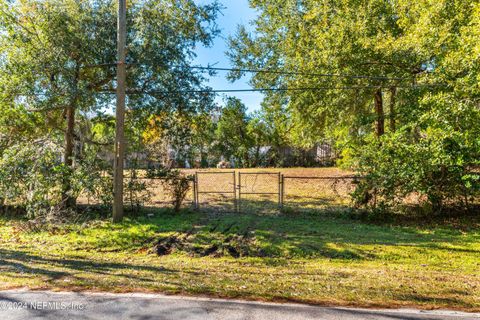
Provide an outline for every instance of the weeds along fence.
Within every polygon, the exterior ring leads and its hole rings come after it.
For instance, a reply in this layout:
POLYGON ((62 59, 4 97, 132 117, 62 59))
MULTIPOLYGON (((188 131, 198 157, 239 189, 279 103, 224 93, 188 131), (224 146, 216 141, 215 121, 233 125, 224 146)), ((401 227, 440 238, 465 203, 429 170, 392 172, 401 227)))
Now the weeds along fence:
MULTIPOLYGON (((354 191, 358 178, 354 176, 303 176, 285 175, 280 172, 261 172, 223 171, 197 171, 190 175, 189 183, 190 188, 183 202, 183 208, 188 208, 213 212, 243 212, 266 213, 277 213, 282 210, 295 212, 341 208, 350 206, 351 202, 350 194, 354 191)), ((134 210, 142 207, 163 208, 172 206, 173 197, 165 188, 161 178, 140 177, 125 178, 124 193, 125 206, 134 210)), ((82 199, 84 203, 93 204, 97 201, 93 199, 82 199)))
MULTIPOLYGON (((156 177, 145 177, 140 174, 136 177, 125 177, 124 182, 124 205, 126 209, 137 210, 143 207, 154 208, 163 208, 172 207, 174 199, 173 195, 166 189, 163 183, 165 179, 156 177)), ((78 199, 78 204, 83 205, 110 205, 112 200, 107 197, 103 198, 99 195, 95 196, 85 194, 81 194, 78 199)), ((190 189, 186 194, 182 207, 185 208, 194 208, 196 203, 195 198, 196 193, 195 188, 195 181, 193 177, 188 181, 190 189)))
MULTIPOLYGON (((172 205, 174 199, 173 195, 168 192, 163 184, 164 180, 163 178, 152 178, 140 177, 142 178, 129 179, 126 181, 124 189, 124 200, 127 207, 129 205, 133 208, 142 206, 149 207, 160 207, 160 208, 173 206, 172 205), (133 188, 128 185, 133 184, 133 188)), ((189 181, 190 190, 187 193, 183 203, 183 208, 191 208, 195 207, 195 183, 193 177, 189 181)))

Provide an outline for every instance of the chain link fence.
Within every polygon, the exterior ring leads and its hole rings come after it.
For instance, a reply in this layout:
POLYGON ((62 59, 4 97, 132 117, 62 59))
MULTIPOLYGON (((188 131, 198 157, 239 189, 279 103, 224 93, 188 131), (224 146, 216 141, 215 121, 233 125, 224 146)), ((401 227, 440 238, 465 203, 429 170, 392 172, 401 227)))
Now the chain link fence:
MULTIPOLYGON (((134 182, 144 184, 145 188, 145 191, 139 192, 137 196, 140 197, 145 196, 144 206, 151 207, 171 207, 174 201, 173 197, 170 193, 166 191, 163 185, 163 182, 161 178, 137 178, 134 182)), ((193 178, 189 183, 191 189, 187 193, 182 206, 184 208, 194 208, 196 203, 195 199, 194 184, 193 178)), ((130 193, 128 187, 124 189, 124 195, 127 201, 129 202, 130 193)))
POLYGON ((207 171, 203 172, 195 172, 194 191, 195 197, 194 195, 195 207, 198 209, 206 209, 216 211, 220 211, 233 212, 237 210, 236 174, 234 171, 230 172, 218 171, 207 171))
POLYGON ((277 211, 281 206, 281 175, 279 172, 275 173, 267 172, 240 172, 238 175, 238 196, 239 200, 238 211, 260 213, 271 213, 277 211))
MULTIPOLYGON (((183 207, 212 212, 237 212, 262 213, 295 212, 344 208, 351 205, 351 199, 350 194, 354 191, 358 177, 352 176, 304 176, 284 175, 279 172, 227 171, 190 171, 191 179, 190 188, 183 203, 183 207)), ((125 187, 124 192, 126 208, 137 209, 144 207, 162 208, 167 207, 172 207, 173 201, 172 195, 166 191, 161 178, 150 178, 140 175, 138 177, 125 179, 125 187)), ((82 202, 90 204, 100 203, 99 199, 84 198, 82 202)))
MULTIPOLYGON (((165 208, 172 207, 174 202, 174 198, 172 194, 165 189, 163 178, 150 178, 139 176, 141 177, 126 177, 124 180, 124 188, 123 192, 124 198, 124 205, 127 210, 137 211, 142 208, 165 208)), ((103 198, 100 196, 90 196, 86 194, 80 194, 78 200, 78 204, 92 206, 105 205, 111 205, 111 198, 107 197, 103 198)), ((189 190, 186 195, 181 208, 195 208, 196 203, 195 196, 195 183, 193 178, 189 182, 189 190)))
POLYGON ((338 177, 314 177, 292 176, 282 176, 282 206, 284 210, 303 211, 332 209, 344 207, 351 205, 351 199, 350 194, 354 191, 357 177, 348 176, 338 177))

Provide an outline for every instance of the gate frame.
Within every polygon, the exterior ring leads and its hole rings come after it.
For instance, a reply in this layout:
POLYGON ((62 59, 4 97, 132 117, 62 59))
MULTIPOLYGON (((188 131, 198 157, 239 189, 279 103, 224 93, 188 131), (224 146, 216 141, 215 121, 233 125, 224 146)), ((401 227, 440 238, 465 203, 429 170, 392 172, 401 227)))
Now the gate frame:
POLYGON ((250 194, 269 195, 278 195, 278 206, 280 210, 283 205, 283 175, 279 172, 238 172, 238 197, 237 212, 241 212, 241 196, 242 194, 246 195, 250 194), (241 179, 241 175, 277 175, 277 183, 278 187, 277 192, 242 192, 241 179))
POLYGON ((237 198, 236 185, 236 171, 196 171, 194 178, 194 197, 195 209, 199 211, 200 207, 199 194, 233 194, 233 199, 234 211, 237 211, 238 202, 237 198), (226 191, 222 192, 214 191, 199 191, 198 174, 233 174, 233 191, 226 191))

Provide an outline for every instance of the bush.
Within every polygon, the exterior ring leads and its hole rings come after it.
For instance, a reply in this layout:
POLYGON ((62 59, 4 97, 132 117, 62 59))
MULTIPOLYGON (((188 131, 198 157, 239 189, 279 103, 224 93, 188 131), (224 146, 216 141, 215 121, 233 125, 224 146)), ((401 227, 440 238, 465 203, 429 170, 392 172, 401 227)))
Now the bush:
POLYGON ((475 158, 476 148, 468 148, 461 134, 453 132, 433 131, 416 139, 412 138, 411 131, 406 130, 385 136, 380 140, 370 142, 362 147, 357 164, 357 170, 365 177, 359 183, 353 195, 357 207, 365 207, 378 212, 397 209, 399 205, 414 202, 418 202, 423 205, 427 212, 441 212, 447 207, 454 207, 467 210, 471 209, 471 203, 478 199, 480 188, 480 173, 475 171, 475 167, 479 159, 475 158))
POLYGON ((9 147, 3 151, 0 161, 0 196, 3 206, 14 207, 24 207, 30 216, 45 213, 52 207, 60 203, 61 199, 61 195, 62 178, 67 170, 60 161, 58 151, 53 144, 43 141, 39 141, 35 143, 20 143, 9 147))
POLYGON ((181 207, 190 188, 190 182, 192 178, 182 173, 178 170, 171 170, 167 175, 162 181, 162 184, 166 191, 169 192, 172 199, 172 203, 176 212, 180 211, 181 207))
POLYGON ((190 188, 191 188, 190 183, 192 181, 192 177, 183 173, 179 170, 173 169, 160 168, 150 170, 146 173, 148 178, 160 178, 163 187, 165 191, 169 193, 169 195, 172 199, 172 204, 176 212, 180 211, 182 205, 190 188))
POLYGON ((64 206, 62 204, 62 188, 67 178, 71 187, 69 196, 76 199, 82 192, 88 196, 100 199, 106 204, 111 202, 112 196, 112 189, 111 176, 101 173, 106 172, 102 162, 97 159, 94 151, 80 159, 77 159, 73 170, 65 166, 62 162, 61 149, 52 142, 47 140, 41 140, 32 142, 21 142, 13 145, 3 150, 0 159, 0 206, 23 208, 29 217, 34 217, 50 215, 58 215, 64 206))
MULTIPOLYGON (((134 165, 130 170, 130 176, 126 183, 124 183, 124 197, 127 204, 130 204, 132 212, 138 212, 141 206, 150 201, 153 194, 148 190, 146 182, 138 179, 137 172, 137 164, 135 160, 134 165)), ((147 171, 147 176, 149 175, 147 171)))
POLYGON ((418 202, 424 206, 420 212, 441 212, 448 208, 472 211, 478 203, 480 196, 480 110, 474 100, 466 99, 459 93, 432 93, 425 96, 415 108, 418 112, 416 119, 405 125, 395 132, 384 135, 379 139, 371 137, 367 139, 353 151, 354 168, 364 177, 353 194, 357 206, 372 209, 377 212, 399 208, 400 204, 418 202))

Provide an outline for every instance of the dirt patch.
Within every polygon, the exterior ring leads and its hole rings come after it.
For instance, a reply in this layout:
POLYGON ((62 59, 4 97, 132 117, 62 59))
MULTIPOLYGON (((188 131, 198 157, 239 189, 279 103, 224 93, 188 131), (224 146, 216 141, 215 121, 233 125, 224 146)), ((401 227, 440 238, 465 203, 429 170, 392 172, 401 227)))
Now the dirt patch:
POLYGON ((180 247, 182 243, 181 242, 178 238, 174 236, 170 236, 170 237, 159 239, 156 244, 155 244, 153 249, 156 254, 160 256, 166 255, 172 253, 173 250, 178 248, 180 247))
POLYGON ((168 255, 178 251, 187 253, 192 256, 199 257, 203 257, 207 256, 218 257, 228 256, 236 258, 252 256, 266 256, 255 246, 255 237, 252 237, 247 234, 241 235, 235 235, 223 236, 213 239, 207 244, 200 243, 198 234, 194 233, 188 234, 177 234, 170 236, 161 238, 154 240, 153 246, 149 252, 160 256, 168 255))

